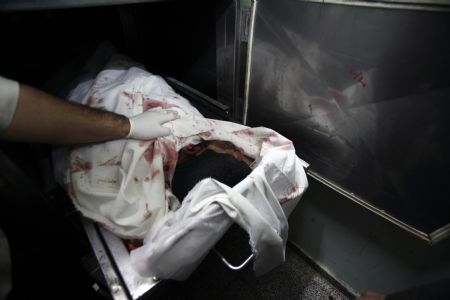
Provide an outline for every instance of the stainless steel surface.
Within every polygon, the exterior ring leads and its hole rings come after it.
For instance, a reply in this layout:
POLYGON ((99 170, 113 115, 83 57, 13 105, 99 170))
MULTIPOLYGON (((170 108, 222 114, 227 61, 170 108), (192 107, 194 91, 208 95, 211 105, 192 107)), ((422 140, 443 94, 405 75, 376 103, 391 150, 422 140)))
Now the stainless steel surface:
POLYGON ((130 299, 125 286, 122 281, 117 271, 114 266, 114 260, 109 254, 108 250, 106 249, 99 232, 96 227, 96 226, 92 221, 82 217, 82 223, 84 227, 92 248, 108 285, 110 292, 112 296, 115 300, 130 299))
POLYGON ((242 124, 247 125, 248 108, 251 72, 252 53, 253 49, 254 37, 254 27, 258 1, 254 0, 252 4, 249 27, 248 30, 248 38, 247 59, 245 69, 245 76, 244 93, 242 117, 242 124))
POLYGON ((412 234, 429 243, 430 245, 433 242, 430 236, 424 232, 420 231, 409 225, 397 219, 396 218, 366 201, 351 193, 330 182, 316 173, 312 171, 308 171, 308 175, 328 187, 334 190, 355 202, 365 208, 373 212, 383 218, 393 223, 412 234))
POLYGON ((109 288, 114 299, 137 299, 149 291, 160 282, 151 277, 142 277, 131 266, 129 253, 121 239, 99 226, 89 219, 83 218, 82 222, 89 239, 92 248, 96 256, 103 273, 106 279, 109 288))
POLYGON ((442 5, 450 5, 450 1, 448 0, 378 0, 378 2, 395 3, 399 3, 418 4, 426 4, 433 5, 431 4, 442 5))
POLYGON ((447 154, 450 150, 449 136, 450 132, 450 102, 450 14, 443 12, 436 12, 337 5, 288 0, 272 1, 258 0, 252 49, 249 92, 248 125, 271 127, 293 140, 299 155, 311 164, 310 170, 360 203, 373 208, 386 218, 421 237, 427 236, 450 223, 450 209, 448 199, 450 188, 445 179, 450 160, 447 154))
POLYGON ((216 31, 216 55, 217 73, 216 77, 217 87, 217 99, 222 102, 232 106, 234 99, 235 66, 236 23, 237 13, 236 1, 225 1, 217 2, 216 31))
POLYGON ((450 278, 450 238, 445 239, 431 246, 392 223, 386 221, 382 218, 352 201, 347 201, 344 196, 327 187, 315 179, 310 177, 308 190, 289 218, 289 241, 298 247, 317 264, 324 270, 343 285, 355 293, 359 293, 369 290, 381 291, 388 293, 409 288, 444 278, 450 278))
POLYGON ((131 4, 135 3, 158 2, 171 1, 169 0, 2 0, 0 3, 0 11, 13 11, 36 10, 61 9, 83 7, 101 6, 112 5, 131 4))
POLYGON ((381 8, 411 10, 434 11, 450 11, 450 1, 446 0, 388 0, 372 1, 350 0, 298 0, 300 1, 321 3, 322 4, 334 4, 356 6, 364 7, 381 8))
POLYGON ((119 272, 127 288, 133 299, 137 299, 143 295, 156 285, 159 280, 155 281, 153 277, 143 277, 138 274, 132 267, 130 261, 130 257, 129 253, 124 244, 122 240, 108 231, 102 228, 99 228, 100 233, 102 236, 113 258, 119 272))
POLYGON ((216 23, 217 83, 217 98, 220 102, 225 103, 232 109, 231 114, 234 120, 241 123, 243 119, 244 102, 245 98, 245 82, 247 67, 247 50, 249 38, 253 1, 247 0, 238 0, 228 1, 226 0, 217 2, 218 12, 216 23))
POLYGON ((236 266, 235 266, 228 262, 228 261, 217 249, 213 248, 214 251, 219 257, 226 266, 230 269, 234 271, 238 271, 242 269, 253 259, 254 255, 255 254, 251 254, 245 261, 240 264, 236 266))

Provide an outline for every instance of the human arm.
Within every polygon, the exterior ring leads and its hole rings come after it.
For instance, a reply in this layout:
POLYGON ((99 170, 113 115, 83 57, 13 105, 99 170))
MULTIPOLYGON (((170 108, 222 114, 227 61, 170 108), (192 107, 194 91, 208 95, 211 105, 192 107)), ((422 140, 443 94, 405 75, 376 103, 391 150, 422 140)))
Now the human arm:
POLYGON ((149 111, 129 119, 125 116, 84 106, 66 101, 26 85, 20 84, 18 99, 14 115, 8 127, 0 134, 1 138, 10 140, 58 144, 73 144, 95 142, 124 138, 149 139, 169 134, 170 130, 161 126, 165 122, 175 119, 176 115, 166 111, 153 112, 149 111))
POLYGON ((364 293, 359 297, 354 300, 383 300, 385 299, 385 295, 384 294, 379 292, 368 291, 364 293))

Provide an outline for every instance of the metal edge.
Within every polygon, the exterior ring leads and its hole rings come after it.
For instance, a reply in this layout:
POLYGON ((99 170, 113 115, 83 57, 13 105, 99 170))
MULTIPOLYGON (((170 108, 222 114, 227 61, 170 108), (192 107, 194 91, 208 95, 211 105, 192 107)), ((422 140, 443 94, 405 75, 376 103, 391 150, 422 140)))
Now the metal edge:
POLYGON ((342 280, 337 277, 333 272, 317 260, 316 260, 305 251, 303 251, 301 247, 297 244, 290 240, 288 240, 288 245, 292 247, 295 251, 302 256, 313 269, 328 280, 332 282, 334 286, 339 285, 339 291, 347 293, 355 297, 359 296, 359 293, 355 290, 348 284, 342 280))
POLYGON ((111 260, 103 242, 99 234, 93 221, 92 221, 83 217, 80 219, 90 242, 91 246, 106 280, 112 297, 116 300, 123 300, 121 299, 129 300, 130 298, 124 285, 121 279, 117 274, 117 271, 112 261, 111 260))
POLYGON ((307 174, 321 183, 334 190, 349 199, 374 213, 388 221, 398 226, 404 230, 426 242, 432 246, 433 242, 428 234, 425 233, 401 221, 391 215, 380 209, 374 206, 368 202, 354 194, 345 190, 316 173, 308 169, 307 174))
POLYGON ((248 102, 249 96, 251 71, 252 55, 253 44, 254 34, 254 28, 256 13, 257 6, 258 0, 252 0, 251 14, 251 18, 249 26, 247 55, 246 68, 245 80, 244 93, 244 100, 243 115, 242 119, 244 125, 247 125, 247 119, 249 100, 248 102))
POLYGON ((122 276, 124 282, 133 299, 137 299, 153 288, 162 281, 156 281, 151 277, 143 277, 138 274, 132 267, 130 261, 130 255, 127 249, 121 239, 102 227, 99 227, 99 232, 103 237, 107 245, 109 250, 114 258, 117 268, 119 272, 122 276))
POLYGON ((429 235, 431 239, 432 245, 433 245, 447 237, 450 236, 450 223, 434 231, 429 235))
POLYGON ((234 48, 232 56, 233 60, 232 68, 233 68, 232 92, 231 112, 233 119, 236 119, 237 115, 236 113, 236 109, 238 102, 238 95, 239 61, 239 52, 241 33, 240 34, 241 24, 242 18, 240 12, 240 4, 241 4, 239 0, 234 0, 235 5, 234 6, 235 11, 234 13, 235 17, 234 22, 234 35, 233 48, 234 48))
POLYGON ((226 105, 204 94, 199 91, 194 89, 183 83, 171 77, 166 77, 166 81, 175 85, 201 98, 206 102, 211 105, 221 110, 226 113, 229 113, 229 107, 226 105))
POLYGON ((441 6, 438 4, 429 4, 425 5, 422 3, 405 3, 381 1, 373 1, 373 2, 354 0, 298 0, 296 1, 307 2, 325 4, 331 4, 342 5, 363 7, 376 8, 400 9, 405 10, 433 11, 444 12, 450 12, 450 7, 441 6))

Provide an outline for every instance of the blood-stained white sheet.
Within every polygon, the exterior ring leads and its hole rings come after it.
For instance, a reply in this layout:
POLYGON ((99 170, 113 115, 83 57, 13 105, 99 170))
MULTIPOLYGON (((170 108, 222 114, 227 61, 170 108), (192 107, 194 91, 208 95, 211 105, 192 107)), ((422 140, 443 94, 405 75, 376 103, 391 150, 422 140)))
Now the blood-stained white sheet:
MULTIPOLYGON (((93 80, 78 85, 69 95, 69 99, 89 106, 104 109, 128 116, 132 116, 151 109, 169 108, 178 112, 180 119, 164 124, 173 131, 169 136, 148 141, 119 140, 87 145, 71 148, 65 161, 60 151, 55 162, 55 174, 64 174, 64 184, 76 207, 86 216, 100 223, 117 235, 124 238, 146 238, 139 255, 132 253, 135 265, 140 266, 139 261, 151 261, 159 255, 160 262, 164 261, 161 250, 176 246, 182 232, 186 232, 186 220, 195 227, 195 218, 202 223, 200 216, 211 218, 219 212, 210 205, 217 205, 245 229, 255 238, 251 243, 256 256, 255 267, 262 272, 271 268, 280 259, 273 259, 270 263, 262 264, 259 258, 268 259, 268 253, 274 257, 273 249, 278 249, 278 257, 284 259, 284 247, 287 235, 287 222, 280 205, 292 209, 308 186, 303 168, 304 164, 296 155, 292 142, 272 130, 265 128, 249 128, 240 124, 204 118, 187 100, 175 93, 163 79, 136 67, 131 67, 120 70, 104 70, 93 80), (237 190, 210 180, 209 184, 216 187, 216 196, 205 200, 198 188, 194 198, 189 194, 181 209, 178 199, 171 193, 171 180, 175 170, 179 150, 186 146, 199 143, 208 140, 218 140, 227 141, 242 149, 245 155, 255 160, 252 173, 237 190), (264 247, 268 248, 275 238, 277 246, 266 254, 264 247), (257 217, 254 212, 261 214, 257 217)), ((171 270, 162 268, 157 275, 161 277, 182 279, 191 272, 190 268, 171 270)), ((140 273, 155 272, 155 268, 147 268, 141 264, 140 273)), ((182 257, 175 258, 166 256, 174 263, 182 261, 182 257)), ((202 248, 201 240, 190 240, 197 243, 197 248, 202 248)), ((203 252, 199 252, 200 257, 190 265, 198 264, 203 252)), ((210 187, 205 189, 212 195, 210 187)))

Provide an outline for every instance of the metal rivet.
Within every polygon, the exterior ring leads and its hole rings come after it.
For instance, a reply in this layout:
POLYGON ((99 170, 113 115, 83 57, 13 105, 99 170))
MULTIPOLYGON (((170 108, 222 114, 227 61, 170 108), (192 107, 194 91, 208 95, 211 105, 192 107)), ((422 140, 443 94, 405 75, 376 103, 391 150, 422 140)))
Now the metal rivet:
POLYGON ((117 285, 113 285, 111 288, 113 293, 118 293, 121 289, 121 287, 117 285))

